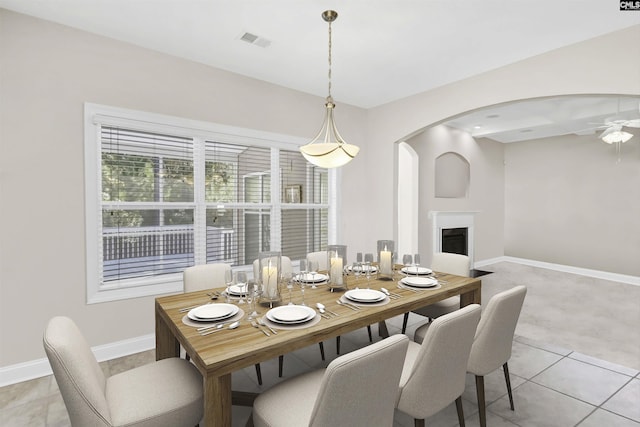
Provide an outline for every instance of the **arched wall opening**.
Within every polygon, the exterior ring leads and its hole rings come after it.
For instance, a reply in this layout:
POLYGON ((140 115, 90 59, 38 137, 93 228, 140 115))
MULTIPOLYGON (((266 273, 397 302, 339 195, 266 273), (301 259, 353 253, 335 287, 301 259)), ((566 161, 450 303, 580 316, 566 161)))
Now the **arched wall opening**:
MULTIPOLYGON (((413 149, 418 164, 419 176, 415 183, 419 187, 417 209, 417 229, 405 230, 405 234, 417 235, 419 251, 425 264, 430 261, 435 239, 432 224, 433 212, 472 212, 476 221, 475 262, 482 263, 505 256, 640 277, 640 268, 632 259, 640 259, 640 238, 631 236, 633 248, 619 249, 627 233, 640 236, 640 226, 633 219, 633 212, 640 212, 640 131, 626 144, 619 164, 612 149, 599 139, 601 130, 583 135, 571 134, 532 139, 514 143, 501 143, 489 138, 473 137, 467 132, 446 125, 466 112, 425 127, 403 141, 413 149), (467 198, 438 198, 435 191, 436 159, 447 152, 457 153, 470 161, 470 180, 467 198), (595 251, 592 246, 595 238, 599 242, 595 251), (611 207, 618 207, 614 216, 611 207), (599 202, 605 198, 606 206, 599 202)), ((407 169, 397 156, 398 189, 407 187, 399 171, 407 169)), ((400 221, 400 206, 406 202, 398 196, 398 217, 400 221)), ((524 99, 501 104, 515 106, 524 99)), ((479 112, 493 106, 473 110, 479 112)))

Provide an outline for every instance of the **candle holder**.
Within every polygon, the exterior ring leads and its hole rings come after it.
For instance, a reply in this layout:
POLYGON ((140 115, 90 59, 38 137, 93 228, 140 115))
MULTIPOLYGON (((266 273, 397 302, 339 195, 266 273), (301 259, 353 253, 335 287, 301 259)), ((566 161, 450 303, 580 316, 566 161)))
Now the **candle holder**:
POLYGON ((259 288, 261 294, 260 299, 260 304, 268 304, 273 307, 273 303, 281 301, 280 282, 279 278, 281 270, 281 252, 259 252, 259 265, 257 277, 254 279, 259 288))
POLYGON ((327 245, 327 260, 329 280, 328 286, 332 289, 347 289, 347 282, 344 276, 344 268, 347 264, 347 246, 343 245, 327 245))
POLYGON ((390 240, 377 240, 378 271, 378 278, 385 279, 393 279, 393 274, 394 262, 395 254, 394 241, 390 240))

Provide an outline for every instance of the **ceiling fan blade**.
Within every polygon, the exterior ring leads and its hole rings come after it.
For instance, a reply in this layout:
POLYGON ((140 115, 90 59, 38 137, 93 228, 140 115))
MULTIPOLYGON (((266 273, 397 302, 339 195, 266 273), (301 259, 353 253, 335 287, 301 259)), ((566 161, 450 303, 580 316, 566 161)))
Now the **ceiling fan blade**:
POLYGON ((632 119, 634 120, 629 120, 625 121, 624 126, 628 127, 639 128, 640 128, 640 119, 632 119))

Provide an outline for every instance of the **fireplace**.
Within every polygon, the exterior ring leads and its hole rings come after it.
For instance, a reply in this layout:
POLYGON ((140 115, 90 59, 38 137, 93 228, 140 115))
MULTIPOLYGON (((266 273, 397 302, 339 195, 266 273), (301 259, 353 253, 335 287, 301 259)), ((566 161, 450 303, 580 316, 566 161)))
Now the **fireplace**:
POLYGON ((468 255, 468 228, 458 227, 460 228, 443 228, 441 231, 441 252, 453 253, 463 255, 468 255))
POLYGON ((477 212, 473 211, 429 211, 429 217, 432 221, 433 252, 447 252, 460 254, 469 256, 471 268, 473 268, 474 262, 474 217, 477 212))

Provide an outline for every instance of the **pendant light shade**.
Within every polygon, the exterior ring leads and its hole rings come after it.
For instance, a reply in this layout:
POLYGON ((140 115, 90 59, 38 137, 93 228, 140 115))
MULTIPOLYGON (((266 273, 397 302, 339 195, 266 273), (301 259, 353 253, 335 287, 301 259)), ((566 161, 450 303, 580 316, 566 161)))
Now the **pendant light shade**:
POLYGON ((359 147, 344 142, 337 129, 333 117, 333 110, 336 106, 332 101, 331 97, 327 97, 326 110, 324 121, 321 129, 317 136, 308 144, 300 148, 302 155, 311 163, 317 166, 325 168, 333 168, 343 166, 354 158, 359 153, 359 147))
POLYGON ((325 105, 326 109, 324 120, 320 131, 312 141, 299 148, 306 160, 315 165, 324 168, 336 168, 344 165, 353 159, 359 153, 359 147, 351 144, 347 144, 340 135, 335 124, 333 113, 335 106, 331 94, 331 23, 338 17, 337 12, 330 10, 326 10, 322 15, 323 19, 329 24, 329 77, 328 94, 325 105))

